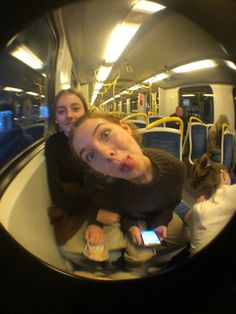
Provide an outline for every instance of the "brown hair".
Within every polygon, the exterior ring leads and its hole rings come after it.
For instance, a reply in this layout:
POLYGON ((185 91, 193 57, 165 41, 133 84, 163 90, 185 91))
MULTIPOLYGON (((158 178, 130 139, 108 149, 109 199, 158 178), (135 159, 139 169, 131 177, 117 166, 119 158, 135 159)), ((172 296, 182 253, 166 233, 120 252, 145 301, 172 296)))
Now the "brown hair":
POLYGON ((55 122, 56 113, 56 109, 59 98, 65 95, 73 94, 80 98, 83 104, 85 112, 87 113, 89 110, 88 111, 88 106, 86 100, 84 96, 78 89, 74 88, 70 88, 68 89, 62 90, 58 92, 58 93, 55 97, 52 114, 53 121, 55 129, 58 131, 58 126, 55 122))
POLYGON ((204 154, 195 160, 194 159, 193 170, 193 175, 189 185, 191 189, 197 190, 200 194, 205 196, 206 199, 210 198, 215 192, 220 185, 221 178, 220 176, 221 170, 225 170, 226 169, 223 164, 217 163, 212 163, 207 155, 208 154, 204 154))
POLYGON ((221 134, 222 126, 224 124, 225 124, 229 125, 229 121, 227 116, 224 114, 220 114, 217 120, 212 127, 213 131, 215 128, 216 133, 221 134))
MULTIPOLYGON (((74 124, 72 129, 71 130, 69 137, 71 141, 72 142, 74 135, 74 131, 85 121, 89 119, 94 119, 101 118, 110 122, 114 124, 120 125, 120 118, 114 115, 104 112, 99 112, 91 111, 93 112, 88 112, 84 115, 79 118, 74 124)), ((132 124, 128 124, 131 128, 133 137, 140 146, 141 144, 141 134, 139 134, 137 130, 138 130, 136 126, 132 124)))

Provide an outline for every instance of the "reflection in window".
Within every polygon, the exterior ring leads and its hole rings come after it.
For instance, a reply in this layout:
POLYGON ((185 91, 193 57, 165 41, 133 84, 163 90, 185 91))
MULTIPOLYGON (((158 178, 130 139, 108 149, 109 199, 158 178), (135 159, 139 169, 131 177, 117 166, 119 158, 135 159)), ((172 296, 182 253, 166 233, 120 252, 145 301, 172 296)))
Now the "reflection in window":
POLYGON ((180 88, 179 94, 181 107, 182 106, 185 110, 185 112, 187 119, 192 116, 198 117, 200 119, 204 122, 207 123, 213 123, 214 115, 214 103, 213 92, 210 86, 192 86, 194 87, 190 87, 180 88))
POLYGON ((0 133, 0 169, 11 160, 32 144, 47 134, 48 131, 49 117, 48 103, 46 90, 48 86, 48 76, 53 58, 51 52, 53 45, 53 39, 50 31, 49 26, 45 20, 38 20, 28 28, 15 36, 11 42, 0 55, 0 133), (12 53, 21 47, 25 47, 34 56, 41 60, 42 64, 41 68, 36 68, 31 65, 26 63, 24 59, 24 54, 17 57, 12 53))

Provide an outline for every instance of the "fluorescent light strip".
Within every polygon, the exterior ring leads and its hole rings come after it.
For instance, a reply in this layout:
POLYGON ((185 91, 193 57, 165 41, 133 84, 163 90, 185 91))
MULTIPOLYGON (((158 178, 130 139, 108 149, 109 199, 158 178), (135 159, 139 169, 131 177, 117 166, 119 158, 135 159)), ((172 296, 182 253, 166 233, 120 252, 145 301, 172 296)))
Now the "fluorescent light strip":
POLYGON ((228 67, 233 68, 231 69, 236 70, 236 65, 231 61, 226 60, 225 63, 226 63, 228 67))
POLYGON ((128 89, 128 90, 133 91, 139 89, 141 87, 140 84, 138 84, 133 86, 129 88, 128 89))
POLYGON ((177 67, 173 69, 171 70, 176 73, 180 73, 189 72, 202 69, 210 68, 216 66, 216 63, 212 60, 200 60, 202 61, 198 61, 194 62, 184 65, 177 67))
POLYGON ((24 90, 12 87, 4 87, 3 90, 8 91, 17 92, 21 92, 24 90))
POLYGON ((163 80, 164 79, 168 77, 169 76, 165 73, 160 73, 162 74, 159 74, 155 76, 149 78, 144 81, 143 82, 143 83, 147 83, 151 84, 157 81, 163 80))
POLYGON ((101 66, 99 69, 97 76, 98 83, 99 82, 104 82, 106 80, 110 73, 112 68, 111 66, 101 66))
POLYGON ((92 106, 95 101, 97 97, 97 95, 93 94, 91 100, 91 104, 92 106))
POLYGON ((9 53, 16 58, 29 66, 34 69, 38 70, 43 68, 43 62, 25 46, 24 45, 20 45, 22 46, 18 46, 15 50, 9 53))
POLYGON ((34 96, 39 96, 39 94, 34 92, 29 91, 25 93, 31 95, 34 96))
POLYGON ((103 85, 103 83, 96 82, 94 87, 94 91, 98 91, 101 90, 101 89, 103 85))
POLYGON ((106 63, 112 63, 116 61, 119 57, 129 42, 135 34, 140 26, 140 24, 124 22, 115 27, 110 40, 108 44, 107 48, 105 52, 105 58, 104 58, 106 63))
POLYGON ((166 7, 155 2, 140 0, 133 6, 132 10, 138 12, 143 13, 152 14, 161 10, 165 8, 166 7))

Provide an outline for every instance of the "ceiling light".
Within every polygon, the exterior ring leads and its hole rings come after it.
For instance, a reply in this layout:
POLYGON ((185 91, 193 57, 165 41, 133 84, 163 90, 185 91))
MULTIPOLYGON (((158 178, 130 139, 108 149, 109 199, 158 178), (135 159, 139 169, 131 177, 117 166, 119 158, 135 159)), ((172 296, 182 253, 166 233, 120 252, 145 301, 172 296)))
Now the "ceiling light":
POLYGON ((172 69, 173 72, 177 73, 181 73, 193 71, 203 69, 210 68, 216 66, 216 63, 212 60, 200 60, 202 61, 198 61, 191 63, 172 69))
POLYGON ((97 97, 97 95, 93 94, 91 98, 91 104, 92 106, 95 101, 97 97))
POLYGON ((193 94, 183 94, 180 96, 185 97, 195 97, 197 95, 193 94))
POLYGON ((3 90, 7 91, 18 92, 22 92, 23 90, 18 88, 10 87, 4 87, 3 90))
POLYGON ((11 55, 23 62, 32 68, 37 70, 38 69, 42 69, 43 67, 43 62, 31 51, 26 47, 26 46, 22 45, 17 47, 12 51, 10 53, 11 55))
POLYGON ((94 88, 95 91, 98 91, 102 88, 103 84, 103 83, 96 82, 94 88))
POLYGON ((160 73, 162 74, 159 74, 155 76, 149 78, 144 81, 143 82, 143 83, 147 83, 151 84, 157 81, 163 80, 164 79, 168 77, 168 74, 164 73, 160 73))
POLYGON ((152 14, 161 10, 165 8, 166 7, 155 2, 140 0, 142 1, 138 1, 133 7, 132 10, 134 11, 143 13, 152 14))
POLYGON ((97 76, 98 77, 96 77, 99 82, 104 82, 106 80, 110 73, 112 68, 111 66, 101 66, 99 69, 97 76))
POLYGON ((113 32, 105 52, 105 62, 108 63, 112 63, 116 61, 119 57, 129 42, 135 34, 140 26, 140 24, 123 22, 117 26, 116 27, 113 32))
POLYGON ((141 87, 140 84, 138 84, 133 86, 129 88, 128 89, 128 90, 133 91, 139 89, 141 87))
POLYGON ((29 91, 25 93, 31 95, 34 96, 39 96, 39 94, 34 92, 29 91))
POLYGON ((227 61, 225 61, 228 66, 229 67, 235 70, 236 70, 236 65, 231 61, 225 60, 227 61))

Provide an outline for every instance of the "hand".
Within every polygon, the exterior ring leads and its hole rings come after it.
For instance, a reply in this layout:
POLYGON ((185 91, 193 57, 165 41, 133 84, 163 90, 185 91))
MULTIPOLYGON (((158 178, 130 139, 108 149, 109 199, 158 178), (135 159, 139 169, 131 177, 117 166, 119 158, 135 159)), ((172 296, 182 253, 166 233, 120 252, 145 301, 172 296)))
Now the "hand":
POLYGON ((141 245, 142 243, 141 233, 139 228, 137 226, 133 226, 129 228, 129 231, 131 235, 132 239, 135 244, 141 245))
POLYGON ((100 209, 98 212, 96 219, 99 222, 103 224, 110 225, 120 221, 120 215, 116 213, 103 209, 100 209))
POLYGON ((85 235, 84 237, 86 242, 87 242, 93 245, 97 245, 101 244, 105 242, 105 234, 102 228, 96 225, 88 225, 88 226, 85 231, 85 235))
POLYGON ((161 242, 167 235, 167 227, 165 226, 160 226, 155 229, 155 230, 161 242))
POLYGON ((195 202, 199 203, 205 201, 206 199, 204 195, 200 195, 197 199, 197 201, 195 202))

